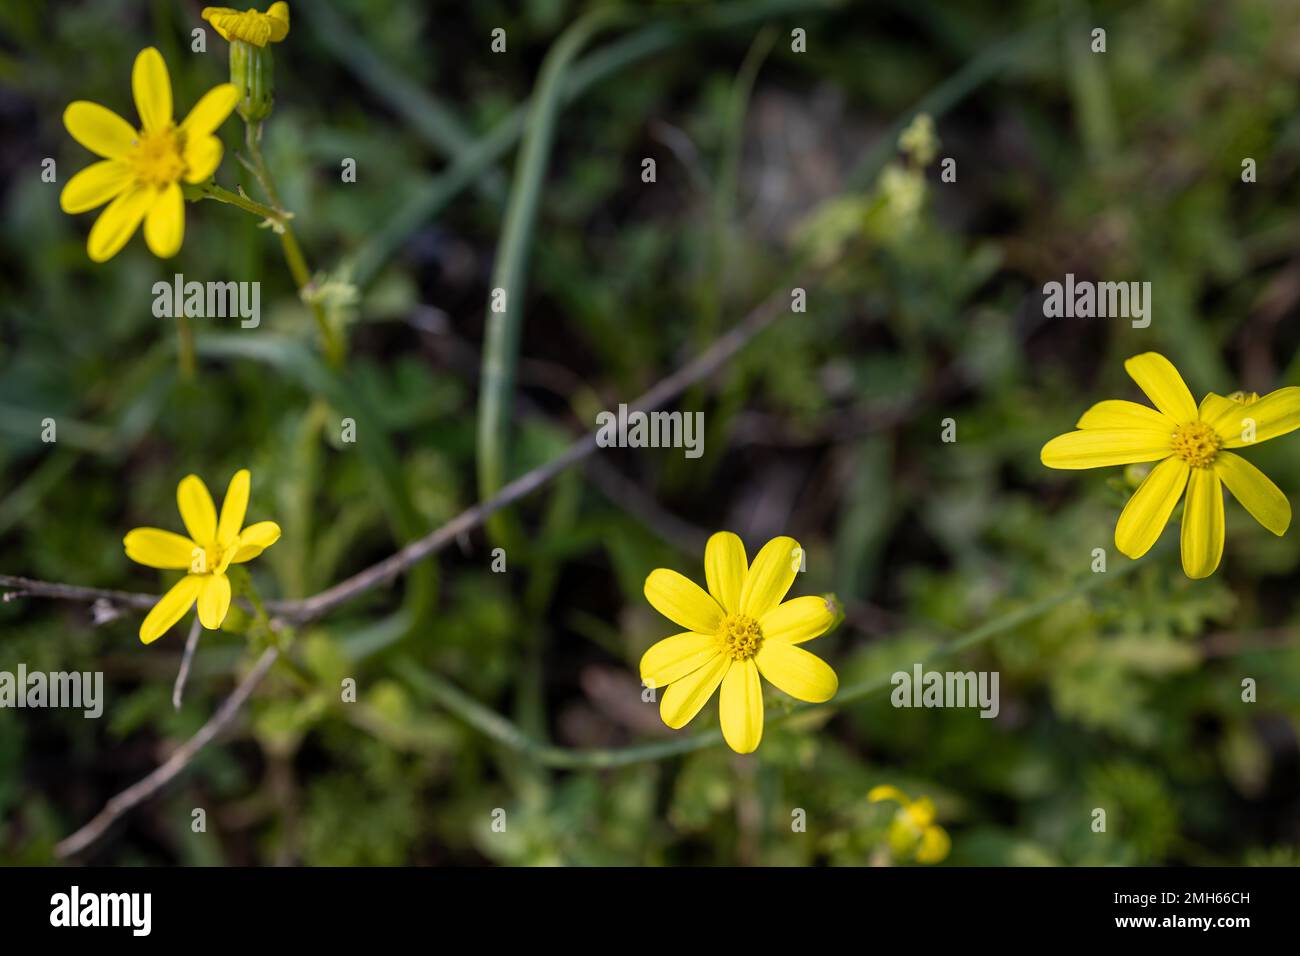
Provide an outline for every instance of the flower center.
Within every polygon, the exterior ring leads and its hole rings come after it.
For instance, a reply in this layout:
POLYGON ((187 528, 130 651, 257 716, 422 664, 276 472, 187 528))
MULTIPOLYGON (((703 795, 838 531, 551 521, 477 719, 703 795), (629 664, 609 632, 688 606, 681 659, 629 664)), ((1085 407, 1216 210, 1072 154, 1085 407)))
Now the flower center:
POLYGON ((172 123, 164 129, 151 132, 140 131, 134 148, 128 157, 136 180, 139 184, 160 188, 171 184, 181 178, 187 167, 182 154, 184 137, 172 123))
POLYGON ((740 614, 728 616, 724 619, 718 632, 722 653, 730 655, 733 660, 743 660, 753 657, 761 647, 763 640, 762 632, 757 621, 752 617, 740 614))
POLYGON ((1184 424, 1177 427, 1172 435, 1172 445, 1174 454, 1186 461, 1193 467, 1206 467, 1213 461, 1222 445, 1222 440, 1212 427, 1205 423, 1197 421, 1184 424))

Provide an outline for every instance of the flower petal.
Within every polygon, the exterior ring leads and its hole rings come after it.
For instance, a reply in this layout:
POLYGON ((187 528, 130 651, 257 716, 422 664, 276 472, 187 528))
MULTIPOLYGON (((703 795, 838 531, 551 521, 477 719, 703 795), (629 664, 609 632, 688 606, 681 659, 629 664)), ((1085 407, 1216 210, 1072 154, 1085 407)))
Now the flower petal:
POLYGON ((237 105, 240 97, 238 88, 229 82, 214 87, 203 95, 180 124, 180 130, 185 133, 186 139, 207 137, 223 124, 237 105))
POLYGON ((1224 544, 1224 507, 1220 479, 1213 468, 1193 468, 1188 482, 1186 502, 1182 520, 1181 550, 1183 567, 1187 576, 1194 579, 1208 577, 1219 566, 1224 544))
POLYGON ((179 483, 177 493, 178 508, 191 538, 199 545, 206 548, 215 544, 217 522, 215 506, 209 492, 201 478, 191 473, 179 483))
POLYGON ((802 596, 782 603, 762 616, 759 623, 765 641, 776 641, 791 644, 797 644, 820 636, 834 623, 836 616, 835 610, 827 599, 819 596, 802 596))
POLYGON ((224 148, 220 140, 214 135, 187 138, 182 155, 186 168, 183 178, 188 183, 193 184, 200 183, 210 178, 219 166, 223 156, 224 148))
POLYGON ((166 65, 157 48, 147 47, 139 53, 134 63, 132 74, 132 86, 135 103, 143 129, 150 132, 163 129, 171 123, 173 118, 172 90, 166 65))
POLYGON ((1158 409, 1179 424, 1197 419, 1197 406, 1191 393, 1176 369, 1168 359, 1158 353, 1146 352, 1126 360, 1124 368, 1158 409))
POLYGON ((724 531, 713 534, 706 543, 705 560, 705 571, 708 590, 727 613, 737 613, 740 608, 740 597, 748 569, 747 558, 743 543, 739 537, 733 533, 724 531))
POLYGON ((1263 526, 1276 535, 1282 536, 1289 526, 1292 516, 1291 507, 1285 495, 1266 475, 1250 462, 1231 452, 1220 451, 1214 460, 1214 469, 1222 482, 1247 511, 1263 526))
POLYGON ((712 695, 727 673, 733 662, 729 656, 719 654, 703 666, 669 685, 660 702, 661 717, 670 728, 679 729, 693 719, 712 695))
POLYGON ((756 556, 746 576, 740 599, 740 611, 759 620, 770 610, 779 605, 792 584, 800 564, 801 551, 798 542, 790 536, 779 536, 766 543, 756 556))
POLYGON ((733 751, 743 754, 751 753, 756 750, 762 738, 764 715, 762 688, 754 658, 735 662, 727 672, 722 684, 720 699, 720 720, 724 738, 733 751))
POLYGON ((282 0, 278 0, 267 9, 266 16, 273 21, 270 25, 270 38, 272 42, 280 42, 288 35, 290 23, 290 13, 288 4, 282 0))
POLYGON ((912 801, 900 789, 892 785, 877 785, 868 792, 867 797, 868 801, 874 803, 886 800, 894 800, 905 807, 912 801))
POLYGON ((220 572, 204 576, 198 598, 198 615, 203 627, 210 630, 219 629, 227 613, 231 600, 231 585, 228 577, 220 572))
POLYGON ((1079 429, 1095 429, 1099 428, 1112 429, 1160 429, 1172 432, 1178 423, 1169 418, 1159 411, 1138 403, 1122 400, 1107 400, 1095 404, 1085 412, 1075 426, 1079 429))
POLYGON ((185 220, 184 201, 181 189, 178 183, 173 182, 155 193, 155 199, 145 218, 144 233, 147 245, 152 253, 162 259, 170 258, 178 253, 183 242, 185 220))
POLYGON ((137 131, 123 118, 111 110, 99 104, 87 101, 75 101, 68 106, 63 115, 64 125, 75 140, 93 153, 108 159, 117 159, 122 157, 134 147, 137 139, 137 131))
POLYGON ((239 547, 235 552, 232 559, 233 563, 243 563, 256 557, 278 540, 281 534, 281 529, 275 521, 262 521, 249 526, 242 531, 239 536, 239 547))
POLYGON ((1232 408, 1224 408, 1209 422, 1224 440, 1224 447, 1238 448, 1268 440, 1290 432, 1300 427, 1300 387, 1290 386, 1273 391, 1248 405, 1224 399, 1232 408))
POLYGON ((139 637, 143 643, 150 644, 167 632, 193 605, 197 598, 202 585, 202 577, 197 575, 186 575, 165 593, 144 619, 139 630, 139 637))
POLYGON ((650 647, 642 657, 640 664, 640 676, 647 687, 662 688, 686 676, 706 664, 719 653, 719 643, 716 636, 688 632, 665 638, 650 647))
POLYGON ((1157 460, 1170 455, 1172 451, 1171 433, 1150 428, 1134 429, 1113 429, 1092 428, 1067 433, 1054 438, 1044 445, 1040 454, 1043 464, 1051 468, 1075 470, 1157 460))
POLYGON ((722 609, 710 595, 683 575, 672 569, 655 569, 647 578, 644 587, 645 596, 653 607, 670 620, 689 631, 708 634, 716 633, 724 615, 722 609))
POLYGON ((129 187, 132 179, 129 167, 123 162, 116 160, 103 160, 83 169, 74 175, 63 188, 60 198, 60 206, 65 213, 76 214, 96 208, 110 201, 129 187))
POLYGON ((799 700, 816 703, 824 702, 834 696, 838 688, 838 679, 833 669, 818 657, 792 644, 765 640, 754 660, 763 677, 779 689, 799 700))
POLYGON ((1115 532, 1115 546, 1129 558, 1136 559, 1144 555, 1154 544, 1164 529, 1188 482, 1190 466, 1181 458, 1171 457, 1158 464, 1144 479, 1121 513, 1115 532))
POLYGON ((224 548, 233 542, 239 535, 245 519, 250 489, 250 472, 246 469, 239 469, 230 481, 223 501, 216 535, 218 546, 224 548))
POLYGON ((91 228, 87 243, 88 256, 95 262, 106 262, 121 249, 134 233, 151 205, 155 195, 152 190, 144 187, 132 187, 119 195, 105 208, 91 228))
POLYGON ((125 553, 129 559, 145 566, 162 569, 186 569, 190 568, 196 544, 188 538, 162 529, 143 527, 131 530, 124 538, 125 553))
POLYGON ((919 863, 936 863, 941 861, 948 855, 951 845, 950 837, 943 828, 936 826, 929 826, 924 829, 915 858, 919 863))

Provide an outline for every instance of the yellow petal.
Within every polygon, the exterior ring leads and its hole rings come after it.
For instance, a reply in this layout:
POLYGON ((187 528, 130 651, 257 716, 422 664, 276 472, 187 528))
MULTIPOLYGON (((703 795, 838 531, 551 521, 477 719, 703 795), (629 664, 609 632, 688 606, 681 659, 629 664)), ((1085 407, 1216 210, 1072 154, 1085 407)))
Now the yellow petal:
POLYGON ((1213 468, 1193 468, 1188 482, 1186 502, 1182 520, 1181 546, 1183 567, 1187 576, 1194 579, 1208 577, 1219 566, 1224 542, 1224 508, 1220 479, 1213 468))
POLYGON ((764 710, 761 685, 754 659, 750 659, 735 662, 727 672, 722 684, 720 699, 720 720, 724 738, 733 751, 743 754, 750 753, 756 750, 761 740, 763 730, 764 710))
POLYGON ((744 544, 738 536, 730 532, 718 532, 711 536, 707 542, 705 556, 705 571, 708 590, 727 613, 737 613, 740 607, 740 597, 748 567, 744 544))
POLYGON ((647 577, 644 587, 645 596, 653 607, 670 620, 689 631, 707 634, 716 633, 723 617, 723 610, 710 595, 689 579, 677 572, 669 569, 656 569, 647 577))
POLYGON ((690 721, 706 703, 723 679, 732 663, 731 657, 719 654, 703 666, 672 683, 662 695, 660 703, 661 717, 670 728, 679 729, 690 721))
POLYGON ((802 596, 782 603, 762 616, 758 622, 765 641, 776 641, 791 644, 798 644, 820 636, 834 623, 837 614, 825 598, 814 596, 802 596))
POLYGON ((233 111, 240 98, 238 88, 229 82, 212 88, 198 101, 180 125, 180 130, 185 133, 187 144, 190 139, 207 137, 223 124, 233 111))
POLYGON ((200 12, 201 19, 209 21, 223 39, 230 41, 230 36, 223 24, 230 18, 239 16, 240 12, 233 8, 219 7, 205 7, 200 12))
POLYGON ((1106 400, 1093 405, 1079 420, 1075 427, 1079 429, 1155 429, 1168 431, 1171 435, 1177 423, 1160 412, 1147 406, 1125 400, 1106 400))
POLYGON ((1258 443, 1291 432, 1300 426, 1300 387, 1289 386, 1274 391, 1250 404, 1231 402, 1230 407, 1216 406, 1221 409, 1209 422, 1224 440, 1224 447, 1236 448, 1258 443))
POLYGON ((939 862, 946 858, 950 850, 951 842, 948 834, 943 828, 936 826, 929 826, 923 831, 920 843, 916 855, 916 861, 923 863, 934 863, 939 862))
POLYGON ((1291 507, 1284 493, 1261 471, 1248 461, 1231 452, 1220 451, 1214 460, 1214 469, 1223 483, 1248 512, 1264 527, 1280 537, 1286 532, 1292 516, 1291 507))
POLYGON ((129 187, 132 180, 130 169, 125 163, 115 160, 102 160, 80 171, 69 180, 61 192, 60 205, 64 213, 75 214, 96 208, 110 201, 129 187))
POLYGON ((267 11, 266 16, 272 20, 270 38, 274 42, 280 42, 288 35, 290 23, 290 13, 288 4, 282 0, 277 1, 267 11))
POLYGON ((220 164, 223 154, 223 145, 217 137, 210 135, 187 139, 182 155, 186 166, 183 178, 187 183, 194 184, 202 182, 211 177, 220 164))
POLYGON ((912 801, 898 788, 891 785, 878 785, 870 790, 867 795, 868 800, 873 803, 888 800, 894 800, 904 806, 908 805, 912 801))
POLYGON ((202 577, 197 575, 186 575, 167 592, 151 610, 142 623, 139 632, 140 639, 144 644, 149 644, 156 640, 169 630, 193 605, 198 596, 202 583, 202 577))
POLYGON ((189 569, 196 544, 186 537, 161 529, 145 527, 133 529, 124 538, 125 552, 128 558, 145 566, 162 569, 189 569))
POLYGON ((172 93, 168 71, 162 56, 156 48, 144 48, 137 56, 132 70, 132 86, 136 107, 144 130, 149 132, 165 129, 173 120, 172 93))
POLYGON ((1075 470, 1157 460, 1169 455, 1173 452, 1170 432, 1147 428, 1139 429, 1107 429, 1095 428, 1067 433, 1056 437, 1045 444, 1040 454, 1043 464, 1051 468, 1075 470))
POLYGON ((228 611, 231 599, 231 583, 225 574, 217 573, 204 576, 198 598, 198 614, 203 627, 210 630, 219 629, 228 611))
POLYGON ((243 530, 239 536, 239 546, 233 556, 233 563, 243 563, 256 557, 278 540, 281 534, 281 529, 275 521, 263 521, 251 525, 243 530))
POLYGON ((1197 420, 1197 406, 1189 390, 1173 364, 1164 356, 1154 352, 1146 352, 1128 359, 1125 363, 1126 370, 1142 390, 1159 410, 1179 424, 1197 420))
POLYGON ((647 687, 663 688, 703 666, 719 653, 719 644, 716 636, 688 632, 666 638, 651 646, 642 657, 640 664, 640 676, 647 687))
POLYGON ((191 538, 199 545, 206 548, 215 544, 217 521, 215 507, 210 494, 204 483, 197 475, 192 474, 185 477, 178 485, 177 500, 179 511, 191 538))
POLYGON ((250 472, 246 469, 239 469, 229 483, 222 505, 217 532, 218 547, 224 548, 231 543, 239 536, 246 514, 250 490, 250 472))
POLYGON ((104 158, 113 159, 121 158, 134 147, 138 133, 127 121, 111 110, 99 104, 87 101, 75 101, 66 108, 63 118, 65 126, 74 139, 89 150, 104 158))
POLYGON ((824 702, 834 696, 838 688, 838 678, 832 668, 818 657, 795 645, 765 640, 754 660, 763 677, 779 689, 799 700, 816 703, 824 702))
POLYGON ((1159 464, 1148 474, 1124 508, 1117 524, 1115 534, 1116 547, 1124 554, 1133 559, 1141 557, 1153 546, 1165 527, 1187 484, 1190 467, 1182 458, 1170 457, 1159 464))
POLYGON ((791 586, 800 565, 801 553, 798 542, 791 537, 781 536, 768 541, 756 556, 746 576, 740 599, 741 612, 759 620, 769 611, 779 605, 791 586))
POLYGON ((157 192, 145 220, 144 235, 149 249, 159 258, 170 258, 180 251, 184 236, 184 200, 179 184, 172 183, 157 192))
POLYGON ((1201 421, 1212 424, 1216 418, 1241 408, 1242 404, 1210 391, 1202 400, 1198 408, 1198 416, 1201 421))
POLYGON ((90 258, 97 262, 107 261, 121 249, 134 233, 154 200, 154 191, 145 187, 133 187, 119 195, 102 212, 90 230, 87 243, 87 251, 90 258))

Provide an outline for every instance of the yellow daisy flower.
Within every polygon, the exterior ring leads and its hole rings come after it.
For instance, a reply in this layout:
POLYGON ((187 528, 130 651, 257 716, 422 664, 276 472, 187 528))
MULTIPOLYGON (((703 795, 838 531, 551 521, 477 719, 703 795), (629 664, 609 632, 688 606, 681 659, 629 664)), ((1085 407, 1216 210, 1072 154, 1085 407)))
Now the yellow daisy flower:
POLYGON ((283 41, 289 32, 289 8, 286 2, 275 2, 264 14, 252 8, 242 12, 232 8, 218 7, 206 7, 201 12, 201 18, 211 23, 220 36, 229 42, 240 40, 262 48, 269 43, 283 41))
POLYGON ((179 509, 189 537, 150 527, 133 529, 124 538, 126 556, 138 563, 157 569, 185 569, 190 571, 162 597, 142 622, 139 633, 143 643, 150 644, 172 627, 197 601, 199 620, 206 629, 219 629, 226 616, 231 600, 231 585, 226 573, 230 564, 250 561, 277 541, 282 531, 274 521, 262 521, 241 529, 249 500, 250 472, 243 468, 232 477, 223 502, 219 520, 210 492, 198 476, 190 474, 179 483, 177 495, 179 509))
POLYGON ((675 570, 657 569, 647 577, 643 592, 653 608, 687 631, 667 638, 648 648, 640 662, 640 673, 647 687, 667 687, 661 699, 661 717, 668 726, 678 730, 690 721, 721 685, 720 718, 724 738, 736 753, 751 753, 758 747, 763 731, 764 706, 760 674, 779 689, 800 700, 819 703, 830 699, 838 689, 837 675, 825 662, 796 645, 823 634, 837 619, 833 607, 823 597, 805 596, 782 602, 795 577, 802 552, 791 537, 775 537, 764 546, 749 567, 742 539, 730 532, 718 532, 708 540, 705 553, 707 592, 675 570))
POLYGON ((935 809, 933 802, 928 796, 914 801, 896 787, 882 784, 869 791, 868 800, 873 803, 889 800, 893 800, 901 804, 890 825, 889 842, 892 851, 897 858, 913 858, 918 862, 927 864, 940 862, 947 857, 951 847, 950 837, 942 827, 934 823, 935 809))
POLYGON ((1255 466, 1228 450, 1264 441, 1300 428, 1300 387, 1288 386, 1261 397, 1239 393, 1226 397, 1210 392, 1198 406, 1177 370, 1163 355, 1149 351, 1126 360, 1125 369, 1156 407, 1120 400, 1103 401, 1090 408, 1077 423, 1078 430, 1054 438, 1041 449, 1041 462, 1055 469, 1078 469, 1157 461, 1121 513, 1115 532, 1115 546, 1128 557, 1138 559, 1154 545, 1186 489, 1181 531, 1182 566, 1188 578, 1207 578, 1219 566, 1224 542, 1223 484, 1258 522, 1278 536, 1285 534, 1291 519, 1291 508, 1283 492, 1255 466))
POLYGON ((73 101, 64 112, 64 124, 76 141, 104 159, 73 175, 61 192, 61 209, 73 215, 110 203, 90 230, 87 247, 91 260, 104 262, 123 248, 143 219, 145 239, 150 250, 162 259, 178 253, 184 236, 184 200, 179 182, 198 183, 210 178, 222 159, 223 146, 214 133, 234 109, 240 94, 232 84, 217 85, 202 97, 179 126, 173 122, 172 92, 167 68, 160 53, 152 47, 139 52, 132 72, 132 88, 142 128, 137 130, 116 113, 97 103, 73 101))

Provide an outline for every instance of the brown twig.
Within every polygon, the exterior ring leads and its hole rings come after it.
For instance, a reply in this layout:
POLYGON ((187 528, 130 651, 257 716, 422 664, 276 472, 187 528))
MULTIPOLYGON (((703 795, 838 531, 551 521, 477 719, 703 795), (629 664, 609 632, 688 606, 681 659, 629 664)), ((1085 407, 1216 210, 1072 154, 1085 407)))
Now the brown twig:
POLYGON ((153 795, 186 768, 200 750, 210 742, 231 722, 278 657, 277 648, 268 648, 221 706, 196 734, 182 745, 163 763, 148 775, 109 800, 103 810, 82 827, 56 845, 55 856, 66 858, 77 854, 99 839, 118 818, 153 795))

